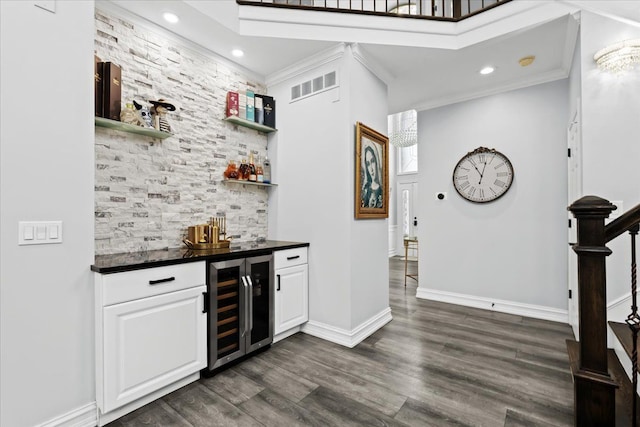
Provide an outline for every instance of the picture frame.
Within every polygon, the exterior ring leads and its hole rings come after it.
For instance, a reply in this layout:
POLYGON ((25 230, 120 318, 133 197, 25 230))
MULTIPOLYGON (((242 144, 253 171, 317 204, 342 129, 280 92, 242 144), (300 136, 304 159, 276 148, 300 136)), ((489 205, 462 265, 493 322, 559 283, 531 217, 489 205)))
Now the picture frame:
POLYGON ((389 206, 389 192, 388 161, 389 139, 384 135, 358 121, 356 127, 355 162, 355 219, 375 219, 388 218, 389 206))

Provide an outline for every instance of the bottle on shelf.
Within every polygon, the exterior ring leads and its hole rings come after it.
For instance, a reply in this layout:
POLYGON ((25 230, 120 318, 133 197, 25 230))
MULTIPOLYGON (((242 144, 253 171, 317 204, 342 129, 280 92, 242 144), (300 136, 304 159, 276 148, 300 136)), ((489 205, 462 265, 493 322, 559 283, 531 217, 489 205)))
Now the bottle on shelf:
POLYGON ((256 170, 253 157, 253 153, 250 153, 249 168, 249 181, 255 182, 257 181, 257 177, 256 170))
POLYGON ((238 179, 243 180, 247 180, 249 179, 250 171, 249 166, 246 161, 246 159, 242 159, 238 172, 238 179))
POLYGON ((257 182, 259 183, 263 183, 264 179, 263 167, 260 160, 260 157, 258 157, 258 160, 256 166, 256 170, 257 182))
POLYGON ((267 156, 265 159, 263 163, 263 183, 271 183, 271 166, 270 161, 267 156))

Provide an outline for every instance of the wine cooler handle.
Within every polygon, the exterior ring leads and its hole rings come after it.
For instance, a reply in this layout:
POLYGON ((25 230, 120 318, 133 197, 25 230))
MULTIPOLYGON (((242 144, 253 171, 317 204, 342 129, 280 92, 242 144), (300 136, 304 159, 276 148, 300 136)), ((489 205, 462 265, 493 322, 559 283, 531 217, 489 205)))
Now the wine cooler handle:
MULTIPOLYGON (((243 284, 243 293, 244 299, 243 304, 246 310, 247 305, 246 304, 248 291, 248 287, 245 276, 241 276, 241 280, 243 284)), ((242 325, 241 326, 241 336, 244 337, 247 333, 247 323, 248 325, 246 313, 244 317, 241 316, 242 325)))
POLYGON ((253 286, 250 275, 247 275, 247 280, 249 284, 249 330, 250 332, 253 328, 253 286))
POLYGON ((281 289, 281 277, 279 273, 277 276, 277 291, 280 291, 281 289))

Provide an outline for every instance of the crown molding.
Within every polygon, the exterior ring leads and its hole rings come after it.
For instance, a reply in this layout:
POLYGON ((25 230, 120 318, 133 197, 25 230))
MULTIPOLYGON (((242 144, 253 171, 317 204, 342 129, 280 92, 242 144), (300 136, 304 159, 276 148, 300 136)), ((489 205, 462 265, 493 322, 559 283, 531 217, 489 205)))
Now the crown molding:
POLYGON ((560 69, 556 69, 527 80, 520 80, 516 82, 487 90, 478 91, 458 96, 435 99, 428 102, 417 105, 414 109, 420 111, 436 108, 480 98, 494 95, 550 82, 567 78, 569 74, 568 70, 560 69))
POLYGON ((288 80, 313 70, 325 64, 341 59, 344 55, 346 47, 345 43, 340 43, 335 46, 320 52, 303 60, 293 64, 281 70, 270 75, 265 80, 266 87, 274 86, 288 80))
POLYGON ((353 57, 378 78, 388 85, 395 78, 387 69, 382 66, 376 61, 370 58, 366 52, 356 43, 351 45, 353 57))

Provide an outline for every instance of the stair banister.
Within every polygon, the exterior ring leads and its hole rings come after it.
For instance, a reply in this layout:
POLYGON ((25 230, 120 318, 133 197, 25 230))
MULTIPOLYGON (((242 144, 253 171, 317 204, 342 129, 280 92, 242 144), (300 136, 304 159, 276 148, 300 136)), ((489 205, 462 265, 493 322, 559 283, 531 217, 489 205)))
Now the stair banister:
POLYGON ((615 393, 616 385, 608 373, 607 346, 606 279, 605 259, 612 251, 605 246, 606 241, 604 221, 616 207, 608 201, 596 196, 585 196, 575 202, 568 208, 577 220, 577 244, 572 247, 578 258, 579 316, 579 352, 578 369, 574 373, 574 421, 576 426, 584 427, 591 426, 615 426, 615 393))

